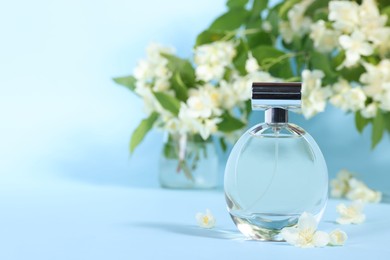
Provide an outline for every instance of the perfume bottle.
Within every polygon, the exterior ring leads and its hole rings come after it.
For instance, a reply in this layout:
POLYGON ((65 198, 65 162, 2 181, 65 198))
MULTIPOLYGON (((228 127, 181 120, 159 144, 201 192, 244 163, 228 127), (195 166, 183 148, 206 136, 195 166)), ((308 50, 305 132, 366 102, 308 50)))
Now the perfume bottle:
POLYGON ((265 122, 250 128, 237 142, 233 148, 226 165, 224 181, 225 196, 229 212, 234 222, 240 231, 249 238, 261 240, 282 241, 280 232, 283 228, 296 225, 299 217, 304 212, 312 213, 319 222, 326 206, 328 194, 328 175, 326 163, 320 149, 314 140, 305 130, 298 126, 288 122, 288 110, 297 111, 301 108, 301 83, 252 83, 252 110, 265 110, 265 122))

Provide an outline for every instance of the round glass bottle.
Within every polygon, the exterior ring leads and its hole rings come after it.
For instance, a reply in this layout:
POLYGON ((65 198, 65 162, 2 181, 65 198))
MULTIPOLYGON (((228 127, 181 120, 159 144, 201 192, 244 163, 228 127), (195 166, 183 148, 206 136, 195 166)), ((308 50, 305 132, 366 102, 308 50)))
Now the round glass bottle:
POLYGON ((226 165, 224 182, 225 194, 229 212, 234 222, 243 234, 253 239, 281 241, 280 231, 285 227, 292 226, 296 224, 300 215, 304 212, 313 213, 319 222, 327 203, 328 180, 327 167, 323 156, 318 146, 312 137, 300 127, 288 122, 288 109, 297 109, 300 105, 300 83, 253 83, 252 109, 266 109, 265 123, 259 124, 248 130, 238 141, 233 148, 226 165))

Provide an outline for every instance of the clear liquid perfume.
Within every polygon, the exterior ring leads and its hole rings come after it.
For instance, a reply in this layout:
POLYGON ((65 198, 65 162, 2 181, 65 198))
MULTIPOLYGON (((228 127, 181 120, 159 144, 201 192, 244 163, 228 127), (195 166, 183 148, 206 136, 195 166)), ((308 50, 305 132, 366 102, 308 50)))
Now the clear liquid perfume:
POLYGON ((288 110, 297 111, 301 106, 301 83, 253 83, 252 90, 252 110, 265 110, 265 122, 250 128, 238 141, 233 148, 226 165, 224 183, 225 195, 229 212, 234 222, 243 234, 253 239, 281 241, 280 231, 285 227, 296 225, 300 215, 304 212, 312 213, 319 221, 326 206, 328 194, 328 178, 327 167, 323 156, 318 146, 312 137, 303 128, 288 122, 288 110))

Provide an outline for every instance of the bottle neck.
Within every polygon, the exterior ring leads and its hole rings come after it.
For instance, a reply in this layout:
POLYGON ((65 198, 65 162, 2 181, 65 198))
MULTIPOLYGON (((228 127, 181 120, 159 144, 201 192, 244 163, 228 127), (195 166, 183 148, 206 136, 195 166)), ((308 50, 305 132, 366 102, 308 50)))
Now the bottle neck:
POLYGON ((265 111, 265 123, 270 124, 283 124, 288 123, 288 111, 287 109, 279 108, 270 108, 265 111))

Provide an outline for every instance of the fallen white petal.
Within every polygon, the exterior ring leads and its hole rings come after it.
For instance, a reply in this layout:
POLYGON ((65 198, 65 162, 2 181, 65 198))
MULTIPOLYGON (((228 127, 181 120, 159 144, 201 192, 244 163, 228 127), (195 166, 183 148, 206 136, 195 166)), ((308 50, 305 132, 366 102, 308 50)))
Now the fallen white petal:
POLYGON ((336 221, 340 224, 359 224, 365 221, 365 216, 362 212, 364 204, 361 202, 356 202, 347 207, 345 204, 341 204, 337 205, 336 209, 340 216, 336 221))
POLYGON ((210 210, 207 209, 206 212, 206 214, 202 213, 197 213, 195 217, 199 226, 203 228, 212 228, 214 227, 216 222, 215 218, 212 214, 210 210))
POLYGON ((283 229, 282 228, 281 234, 282 238, 288 243, 292 245, 296 245, 298 241, 299 232, 297 228, 295 227, 288 227, 283 229))
POLYGON ((306 212, 304 212, 300 217, 298 221, 298 229, 303 230, 309 230, 307 229, 313 230, 313 234, 317 227, 318 223, 313 215, 306 212))
POLYGON ((327 245, 329 243, 330 239, 328 233, 327 233, 323 231, 316 231, 314 234, 313 238, 313 242, 314 246, 319 247, 323 247, 327 245))
POLYGON ((346 233, 343 231, 339 229, 335 229, 337 230, 333 230, 329 235, 329 244, 333 246, 340 246, 344 245, 348 237, 346 233))

